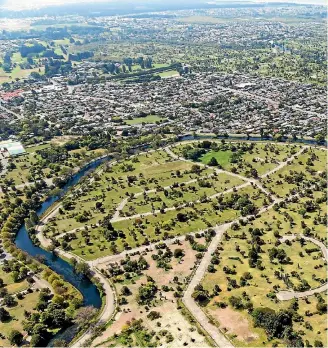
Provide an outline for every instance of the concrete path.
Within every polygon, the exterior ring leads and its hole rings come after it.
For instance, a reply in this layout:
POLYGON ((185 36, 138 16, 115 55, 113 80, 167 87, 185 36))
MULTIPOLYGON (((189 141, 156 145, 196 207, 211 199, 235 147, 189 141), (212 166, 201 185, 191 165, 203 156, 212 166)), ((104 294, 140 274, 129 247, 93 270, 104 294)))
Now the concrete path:
POLYGON ((210 323, 209 319, 203 311, 197 304, 192 297, 193 292, 195 287, 200 283, 206 271, 212 257, 213 252, 215 251, 222 238, 223 234, 231 225, 231 222, 223 225, 215 227, 216 234, 212 240, 205 254, 185 292, 182 300, 183 302, 198 322, 203 328, 212 338, 219 347, 230 348, 234 347, 230 341, 223 335, 217 327, 210 323))
MULTIPOLYGON (((283 301, 290 300, 294 298, 301 298, 314 295, 314 294, 323 292, 327 290, 328 290, 328 283, 314 289, 309 290, 301 292, 289 291, 281 291, 276 295, 279 300, 283 301)), ((298 236, 302 238, 319 246, 322 252, 324 258, 328 263, 328 250, 324 244, 316 239, 299 234, 298 236)), ((287 240, 292 240, 296 239, 297 235, 293 234, 291 235, 287 235, 281 238, 280 241, 283 242, 287 240)))
MULTIPOLYGON (((220 173, 224 173, 228 175, 236 177, 240 179, 249 183, 253 183, 255 185, 264 192, 267 196, 272 196, 272 194, 266 189, 262 186, 258 180, 250 178, 247 178, 239 174, 233 173, 232 172, 221 169, 220 169, 213 167, 209 167, 212 169, 217 173, 220 174, 220 173)), ((198 162, 194 162, 183 157, 180 157, 173 152, 169 147, 166 147, 165 149, 167 153, 173 157, 174 158, 183 161, 199 165, 204 167, 208 167, 208 165, 198 162)))
MULTIPOLYGON (((86 347, 86 342, 92 337, 94 330, 98 325, 102 325, 108 322, 112 317, 115 311, 116 305, 116 297, 114 289, 113 290, 111 286, 108 279, 102 274, 96 266, 91 265, 91 271, 93 277, 97 278, 102 285, 104 290, 105 298, 106 299, 104 307, 97 320, 97 323, 91 327, 80 337, 74 343, 72 347, 86 347)), ((56 249, 58 254, 70 259, 75 258, 79 262, 85 262, 85 260, 78 256, 69 252, 64 251, 61 249, 56 249)))

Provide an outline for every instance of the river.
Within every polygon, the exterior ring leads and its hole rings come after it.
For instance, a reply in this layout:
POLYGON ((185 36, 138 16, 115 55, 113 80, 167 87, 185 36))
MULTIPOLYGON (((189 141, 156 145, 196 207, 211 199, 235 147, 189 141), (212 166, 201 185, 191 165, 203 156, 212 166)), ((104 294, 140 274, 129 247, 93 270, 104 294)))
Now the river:
MULTIPOLYGON (((15 241, 16 246, 33 257, 40 255, 45 259, 44 263, 61 276, 77 288, 81 293, 83 297, 83 305, 88 306, 93 306, 100 309, 102 302, 99 291, 95 285, 86 277, 75 273, 72 265, 59 257, 33 244, 26 229, 24 223, 17 233, 15 241)), ((72 177, 62 189, 63 194, 67 193, 69 188, 77 184, 82 177, 99 166, 102 163, 109 158, 101 158, 91 163, 84 167, 78 172, 72 176, 72 177)), ((40 216, 61 197, 55 196, 45 201, 37 212, 38 216, 40 216)))
MULTIPOLYGON (((31 256, 35 257, 39 255, 43 256, 45 260, 45 264, 77 288, 81 293, 83 297, 84 306, 91 305, 96 308, 100 308, 102 303, 98 289, 89 279, 75 273, 72 265, 59 257, 33 244, 24 225, 22 225, 16 236, 15 243, 17 247, 26 252, 31 256)), ((68 189, 77 184, 82 177, 99 166, 100 164, 109 159, 108 157, 95 160, 95 161, 84 167, 69 180, 62 190, 63 194, 67 193, 68 189)), ((51 197, 45 201, 37 212, 39 216, 41 215, 61 197, 51 197)), ((265 140, 272 141, 272 139, 262 139, 259 137, 250 137, 248 140, 247 137, 235 137, 231 136, 226 140, 240 140, 261 141, 265 140)), ((181 141, 194 139, 192 135, 186 135, 178 139, 181 141)), ((196 139, 210 139, 214 137, 207 135, 198 135, 196 139)), ((308 144, 312 144, 316 142, 313 140, 302 139, 301 142, 308 144)))

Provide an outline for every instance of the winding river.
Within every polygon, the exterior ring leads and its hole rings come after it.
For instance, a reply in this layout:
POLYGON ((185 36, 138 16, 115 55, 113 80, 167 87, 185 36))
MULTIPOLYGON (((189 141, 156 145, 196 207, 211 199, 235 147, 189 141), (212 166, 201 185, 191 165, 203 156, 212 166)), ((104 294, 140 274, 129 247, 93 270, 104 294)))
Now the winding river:
MULTIPOLYGON (((17 234, 15 241, 16 246, 27 253, 32 257, 41 256, 44 258, 44 263, 78 289, 81 293, 83 297, 83 306, 92 306, 96 308, 100 308, 102 304, 100 294, 96 286, 88 278, 75 273, 72 265, 59 257, 33 244, 23 223, 17 234)), ((70 188, 78 183, 81 178, 96 168, 105 161, 111 158, 109 157, 105 157, 96 160, 87 165, 75 174, 71 178, 62 189, 62 195, 66 194, 70 188)), ((61 197, 53 196, 46 200, 37 211, 39 217, 61 197)), ((243 136, 230 136, 226 140, 253 141, 272 141, 272 138, 262 139, 259 137, 252 137, 248 138, 243 136)), ((315 141, 311 139, 299 139, 295 143, 315 144, 315 141)), ((190 134, 178 137, 179 141, 187 141, 195 138, 190 134)), ((203 134, 205 135, 198 135, 196 139, 213 139, 213 136, 203 134)), ((325 140, 324 144, 326 147, 327 143, 325 140)), ((147 144, 144 148, 148 148, 147 144)))
MULTIPOLYGON (((91 305, 100 309, 102 301, 97 287, 87 278, 75 273, 71 264, 47 251, 33 244, 24 225, 22 225, 16 236, 15 243, 17 247, 26 252, 33 257, 40 255, 44 257, 45 263, 48 266, 54 271, 62 276, 67 281, 73 285, 81 292, 85 306, 91 305)), ((64 195, 70 188, 78 183, 81 178, 91 171, 98 167, 100 164, 109 159, 109 157, 105 157, 96 160, 92 162, 73 175, 72 177, 62 189, 64 195)), ((41 215, 61 197, 53 196, 45 201, 37 212, 39 216, 41 215)), ((238 140, 261 141, 265 140, 272 141, 272 139, 262 139, 259 137, 237 137, 231 136, 226 140, 238 140)), ((187 135, 180 137, 179 141, 189 140, 193 139, 193 135, 187 135)), ((312 144, 316 142, 313 140, 302 139, 297 141, 307 144, 312 144)), ((208 139, 213 138, 213 136, 205 135, 206 134, 197 136, 197 139, 208 139)))
MULTIPOLYGON (((96 308, 100 308, 102 303, 99 291, 95 285, 88 278, 75 273, 72 265, 59 257, 33 244, 23 223, 17 234, 15 241, 16 246, 33 257, 40 255, 45 259, 44 263, 54 271, 62 276, 67 281, 76 287, 81 293, 83 297, 83 304, 86 306, 93 306, 96 308)), ((79 172, 75 173, 72 177, 62 189, 63 194, 67 193, 69 188, 77 184, 82 177, 99 166, 102 163, 109 158, 102 158, 94 161, 82 168, 79 172)), ((45 201, 37 212, 40 217, 47 209, 57 201, 61 197, 53 196, 45 201)))

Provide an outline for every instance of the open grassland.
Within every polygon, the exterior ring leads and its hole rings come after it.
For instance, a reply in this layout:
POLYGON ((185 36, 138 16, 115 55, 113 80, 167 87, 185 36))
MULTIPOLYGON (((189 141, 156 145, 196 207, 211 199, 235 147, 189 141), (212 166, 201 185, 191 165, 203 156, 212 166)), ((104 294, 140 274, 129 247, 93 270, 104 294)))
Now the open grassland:
POLYGON ((279 196, 282 197, 296 190, 305 186, 311 187, 311 185, 320 185, 322 182, 324 187, 325 174, 327 162, 327 151, 324 149, 317 149, 309 148, 283 168, 263 180, 264 185, 279 196))
POLYGON ((14 294, 18 292, 22 291, 28 288, 29 285, 25 279, 20 281, 14 282, 14 281, 10 273, 8 273, 4 272, 0 267, 0 278, 3 280, 4 286, 8 291, 9 294, 14 294))
POLYGON ((121 212, 126 216, 133 215, 146 212, 168 208, 196 201, 205 197, 209 197, 244 183, 242 180, 228 175, 224 173, 220 174, 213 173, 210 176, 200 177, 189 182, 179 184, 173 183, 171 187, 160 191, 141 194, 135 198, 131 198, 121 212))
MULTIPOLYGON (((138 216, 127 219, 117 221, 112 223, 113 233, 109 232, 102 225, 93 229, 88 227, 85 230, 67 234, 60 238, 61 245, 78 255, 88 260, 95 259, 100 257, 154 242, 193 232, 206 229, 217 224, 221 224, 235 219, 241 216, 241 212, 238 208, 225 206, 225 208, 219 208, 218 201, 214 198, 213 201, 207 200, 201 203, 197 203, 190 207, 183 208, 145 216, 138 216)), ((266 198, 263 192, 250 186, 237 191, 238 197, 248 197, 250 204, 255 206, 255 209, 261 207, 266 198)), ((224 196, 222 204, 224 205, 236 199, 233 192, 224 196)))
POLYGON ((130 125, 140 124, 145 123, 154 123, 159 122, 163 119, 162 118, 156 115, 149 115, 145 117, 140 117, 129 120, 126 120, 125 122, 130 125))
POLYGON ((213 141, 193 141, 186 144, 181 144, 173 148, 172 151, 179 156, 192 160, 196 162, 198 161, 208 165, 213 157, 219 166, 226 170, 248 177, 262 175, 278 166, 280 162, 285 161, 302 148, 298 145, 284 145, 269 143, 262 143, 228 142, 211 140, 213 141))
POLYGON ((162 78, 176 77, 180 75, 179 74, 176 70, 167 70, 169 71, 165 71, 158 74, 162 78))
MULTIPOLYGON (((229 305, 227 308, 221 308, 217 303, 222 302, 228 304, 231 296, 239 297, 244 304, 250 301, 255 308, 266 307, 276 310, 289 308, 291 301, 279 301, 276 297, 277 291, 292 289, 300 291, 307 289, 319 287, 327 281, 327 266, 320 249, 314 244, 308 241, 295 240, 290 243, 276 244, 280 237, 292 233, 308 233, 317 239, 323 239, 324 225, 313 223, 324 208, 322 205, 313 212, 307 214, 305 221, 298 212, 303 206, 306 199, 304 198, 277 211, 270 210, 257 219, 245 226, 240 225, 229 230, 217 252, 220 262, 212 273, 208 272, 202 282, 205 289, 213 294, 213 287, 216 283, 222 291, 213 296, 206 307, 206 311, 222 330, 226 330, 237 346, 271 346, 272 342, 267 341, 264 331, 259 328, 254 328, 251 317, 246 310, 237 310, 229 305), (256 267, 250 267, 249 260, 250 241, 260 237, 262 242, 259 257, 260 264, 256 267), (275 247, 284 251, 286 258, 281 262, 276 258, 270 259, 270 249, 275 247), (249 279, 245 282, 240 278, 246 275, 249 279), (303 221, 310 230, 306 232, 303 221)), ((309 299, 308 303, 304 300, 299 300, 299 307, 298 314, 304 317, 304 321, 298 322, 293 326, 295 330, 301 330, 305 332, 305 338, 309 340, 311 344, 317 339, 327 344, 325 326, 326 316, 318 313, 315 307, 318 301, 314 296, 309 299), (308 322, 316 329, 312 329, 304 323, 308 322), (305 315, 306 310, 313 314, 305 315)), ((314 197, 320 197, 322 193, 316 192, 314 197)))
POLYGON ((58 214, 49 221, 44 230, 45 236, 57 238, 64 249, 70 250, 88 260, 145 244, 204 229, 234 219, 243 214, 248 214, 241 205, 248 206, 245 209, 258 209, 267 204, 267 197, 260 189, 249 185, 233 192, 232 188, 245 184, 245 181, 225 173, 217 174, 210 168, 201 167, 190 162, 174 160, 163 149, 158 151, 141 154, 119 163, 108 164, 85 180, 64 200, 63 205, 58 214), (226 194, 222 195, 226 190, 231 190, 226 194), (240 203, 233 204, 240 198, 240 203))
POLYGON ((22 300, 17 299, 17 305, 13 307, 4 307, 10 313, 10 320, 3 322, 0 321, 0 331, 4 338, 0 338, 0 345, 4 347, 9 347, 10 344, 7 338, 12 330, 17 330, 24 333, 23 326, 23 320, 25 319, 24 315, 24 311, 28 311, 33 312, 34 307, 37 305, 39 298, 39 292, 33 292, 25 295, 22 300))

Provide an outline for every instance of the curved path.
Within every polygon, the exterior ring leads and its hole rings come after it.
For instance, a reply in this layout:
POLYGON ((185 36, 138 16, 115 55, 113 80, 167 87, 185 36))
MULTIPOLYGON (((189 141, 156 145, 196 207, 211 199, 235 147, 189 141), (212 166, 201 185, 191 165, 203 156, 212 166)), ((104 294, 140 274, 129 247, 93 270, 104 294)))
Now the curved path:
MULTIPOLYGON (((201 262, 195 272, 183 296, 183 302, 202 327, 207 331, 219 347, 224 347, 233 348, 232 344, 221 332, 217 327, 210 323, 206 315, 193 299, 191 295, 196 285, 200 282, 204 275, 210 262, 213 253, 220 242, 224 233, 234 222, 240 220, 237 219, 228 223, 214 227, 216 234, 212 240, 201 262)), ((97 267, 100 264, 118 260, 123 256, 138 251, 140 252, 150 250, 157 242, 149 245, 129 250, 117 255, 111 255, 88 262, 93 273, 98 278, 103 285, 106 295, 106 303, 96 325, 108 322, 111 318, 115 310, 116 301, 115 294, 108 281, 101 273, 97 267)), ((246 178, 241 175, 232 173, 224 170, 213 168, 217 173, 225 173, 239 178, 245 183, 235 188, 244 187, 251 184, 255 185, 265 193, 272 197, 272 203, 268 206, 263 208, 258 212, 260 214, 272 208, 274 204, 282 200, 271 194, 262 186, 258 180, 246 178)), ((129 217, 119 217, 119 213, 128 200, 124 198, 117 208, 112 220, 117 221, 121 219, 127 219, 154 214, 150 212, 129 217)), ((91 338, 93 330, 91 328, 74 343, 74 347, 82 347, 86 344, 87 340, 91 338)), ((299 154, 303 152, 305 147, 303 147, 300 151, 286 161, 281 163, 274 169, 261 176, 264 177, 269 175, 284 167, 286 165, 299 154)), ((43 225, 59 211, 60 203, 42 219, 43 225)), ((37 235, 42 245, 47 245, 50 241, 42 233, 42 228, 40 225, 37 235)), ((85 262, 83 259, 69 252, 58 249, 59 253, 69 258, 73 257, 78 260, 85 262)), ((173 153, 167 146, 165 150, 171 157, 176 159, 194 163, 173 153)), ((178 239, 182 239, 186 236, 181 236, 164 242, 168 244, 172 244, 178 239)), ((231 192, 235 189, 231 188, 223 193, 231 192)), ((175 207, 166 209, 171 211, 175 207)), ((206 166, 204 164, 199 165, 206 166)))
MULTIPOLYGON (((325 283, 325 284, 317 288, 301 292, 289 291, 281 291, 276 295, 279 300, 283 301, 290 300, 294 298, 301 298, 314 295, 314 294, 323 292, 327 290, 328 290, 328 283, 325 283)), ((297 235, 293 234, 291 235, 287 235, 281 238, 280 241, 283 242, 287 240, 293 240, 297 238, 297 236, 298 236, 319 246, 322 252, 324 258, 328 263, 328 250, 324 244, 316 239, 309 237, 307 237, 301 234, 297 235)))
MULTIPOLYGON (((182 300, 186 306, 199 323, 209 334, 219 347, 225 348, 227 347, 229 348, 234 347, 230 341, 226 337, 216 326, 210 323, 209 319, 202 309, 197 304, 192 297, 192 294, 196 285, 198 285, 202 280, 207 270, 207 268, 210 263, 213 253, 216 249, 221 240, 224 233, 234 222, 240 221, 237 219, 228 223, 221 225, 215 227, 216 235, 212 240, 207 250, 191 280, 185 292, 182 300)), ((272 204, 266 207, 262 208, 258 213, 261 214, 271 209, 276 202, 273 202, 272 204)))
MULTIPOLYGON (((239 174, 233 173, 222 169, 214 168, 216 167, 211 167, 215 172, 219 174, 222 173, 236 177, 244 181, 255 184, 260 189, 268 196, 272 196, 272 194, 266 189, 262 186, 258 180, 250 178, 247 178, 239 174)), ((199 165, 204 167, 208 167, 207 165, 200 162, 195 162, 179 156, 174 153, 169 147, 166 147, 165 150, 171 157, 179 160, 199 165)))

